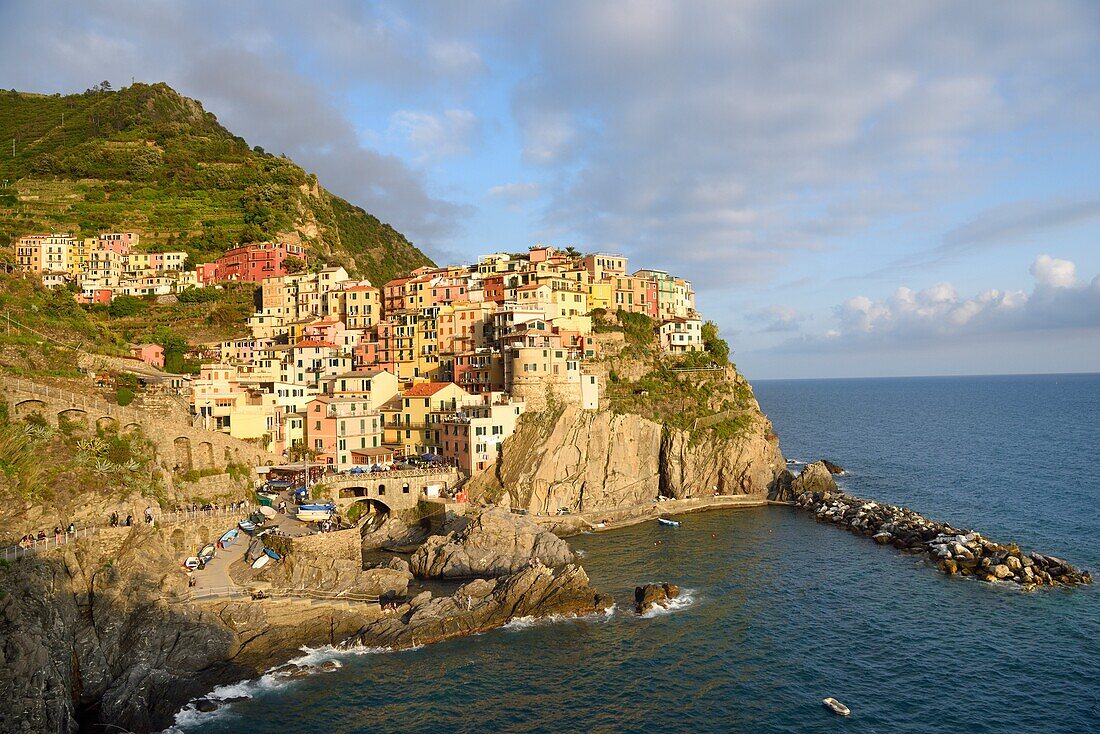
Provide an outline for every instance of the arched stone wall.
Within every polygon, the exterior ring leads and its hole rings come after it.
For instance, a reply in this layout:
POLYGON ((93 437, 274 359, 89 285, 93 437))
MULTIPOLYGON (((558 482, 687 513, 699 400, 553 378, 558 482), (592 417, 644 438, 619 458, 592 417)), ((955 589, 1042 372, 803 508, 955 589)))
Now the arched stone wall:
POLYGON ((64 419, 70 422, 80 423, 84 423, 87 421, 88 415, 85 410, 78 408, 70 408, 68 409, 62 410, 57 413, 57 418, 59 422, 64 419))
POLYGON ((16 402, 14 406, 14 411, 15 415, 21 417, 36 412, 42 413, 45 417, 48 415, 45 402, 38 399, 32 398, 16 402))
POLYGON ((215 468, 214 452, 212 443, 208 441, 198 443, 193 454, 193 460, 197 469, 204 469, 215 468))
POLYGON ((181 435, 174 440, 175 456, 175 467, 180 471, 189 471, 193 469, 194 465, 192 460, 191 445, 190 439, 181 435))

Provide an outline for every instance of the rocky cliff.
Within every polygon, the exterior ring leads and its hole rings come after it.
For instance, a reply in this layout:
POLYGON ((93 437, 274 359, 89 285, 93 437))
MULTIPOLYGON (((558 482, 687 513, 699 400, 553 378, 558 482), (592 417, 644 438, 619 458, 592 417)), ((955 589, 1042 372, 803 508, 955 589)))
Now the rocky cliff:
POLYGON ((358 632, 370 620, 354 610, 296 604, 254 604, 244 600, 196 604, 171 601, 186 591, 186 577, 178 570, 172 546, 160 531, 137 527, 109 541, 103 533, 92 541, 80 541, 44 558, 19 561, 1 570, 3 595, 0 599, 0 688, 6 695, 0 699, 0 732, 76 732, 110 725, 137 732, 164 729, 182 705, 219 684, 253 676, 269 666, 295 656, 302 645, 336 644, 358 632))
MULTIPOLYGON (((522 563, 522 570, 498 578, 467 583, 450 596, 423 592, 403 602, 411 575, 403 559, 372 569, 327 559, 287 558, 264 579, 275 586, 292 585, 385 594, 397 605, 385 614, 377 604, 318 603, 294 599, 235 599, 188 601, 186 576, 177 565, 181 545, 189 548, 205 532, 142 527, 105 531, 55 552, 0 567, 0 691, 0 732, 82 732, 114 728, 135 732, 159 731, 170 725, 183 705, 201 699, 217 685, 250 678, 299 656, 301 648, 357 642, 373 646, 406 647, 492 629, 520 616, 593 613, 609 608, 612 600, 591 588, 584 570, 570 564, 556 573, 538 562, 522 563)), ((517 552, 515 542, 500 551, 510 558, 517 552)))
POLYGON ((770 422, 760 412, 754 401, 737 432, 730 434, 701 428, 693 431, 662 424, 636 414, 620 414, 608 410, 586 411, 573 407, 525 416, 515 434, 505 441, 496 467, 472 478, 470 486, 473 497, 541 514, 552 514, 563 508, 576 512, 603 510, 650 503, 658 496, 682 498, 741 494, 767 496, 786 466, 770 422))

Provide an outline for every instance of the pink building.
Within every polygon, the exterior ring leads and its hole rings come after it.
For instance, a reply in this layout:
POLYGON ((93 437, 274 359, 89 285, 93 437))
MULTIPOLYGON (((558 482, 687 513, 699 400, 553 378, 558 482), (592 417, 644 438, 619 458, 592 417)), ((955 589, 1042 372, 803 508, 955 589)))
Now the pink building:
POLYGON ((131 357, 138 359, 149 365, 159 369, 163 369, 165 364, 163 348, 159 344, 146 343, 134 346, 130 348, 130 353, 131 357))
POLYGON ((133 248, 138 244, 139 236, 137 233, 129 232, 124 233, 108 233, 100 234, 98 238, 98 249, 112 251, 124 256, 129 254, 133 248))

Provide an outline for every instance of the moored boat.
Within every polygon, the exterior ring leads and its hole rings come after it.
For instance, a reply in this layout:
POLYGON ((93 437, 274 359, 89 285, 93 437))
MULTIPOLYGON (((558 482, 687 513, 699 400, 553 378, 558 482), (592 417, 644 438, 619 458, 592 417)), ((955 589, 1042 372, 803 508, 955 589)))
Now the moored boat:
POLYGON ((198 557, 202 563, 206 563, 215 557, 215 548, 214 544, 206 544, 198 553, 198 557))
POLYGON ((850 709, 845 705, 836 699, 831 697, 829 697, 822 700, 823 705, 831 710, 835 713, 842 716, 848 716, 850 713, 850 709))
POLYGON ((311 508, 307 506, 299 506, 296 517, 299 521, 306 522, 323 522, 330 519, 332 515, 332 510, 328 508, 311 508))
POLYGON ((267 555, 261 555, 252 563, 251 567, 255 569, 261 568, 267 564, 272 559, 267 555))
POLYGON ((256 524, 251 521, 246 519, 238 522, 238 527, 246 532, 253 532, 256 528, 256 524))
POLYGON ((230 545, 236 540, 239 535, 239 530, 234 528, 228 531, 221 536, 220 541, 223 548, 230 545))
POLYGON ((190 570, 194 570, 198 568, 200 564, 200 559, 196 556, 191 556, 186 559, 183 564, 184 567, 190 570))
POLYGON ((270 548, 265 548, 264 551, 267 557, 271 558, 273 560, 280 560, 281 558, 280 554, 274 550, 270 548))
POLYGON ((676 527, 680 526, 680 522, 663 517, 660 517, 657 519, 659 524, 671 527, 676 527))

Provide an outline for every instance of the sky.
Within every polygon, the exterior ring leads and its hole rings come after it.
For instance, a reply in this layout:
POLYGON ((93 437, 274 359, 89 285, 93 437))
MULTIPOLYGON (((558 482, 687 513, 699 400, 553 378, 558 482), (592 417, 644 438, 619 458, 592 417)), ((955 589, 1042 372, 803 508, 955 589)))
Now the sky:
POLYGON ((581 2, 183 2, 124 0, 19 3, 0 0, 0 87, 48 93, 76 93, 97 83, 164 82, 204 103, 230 130, 317 173, 324 186, 392 223, 439 263, 471 262, 479 253, 522 250, 537 243, 628 255, 632 268, 660 267, 695 282, 698 310, 718 323, 745 375, 758 378, 1100 371, 1100 3, 1029 0, 782 2, 760 0, 581 2))

